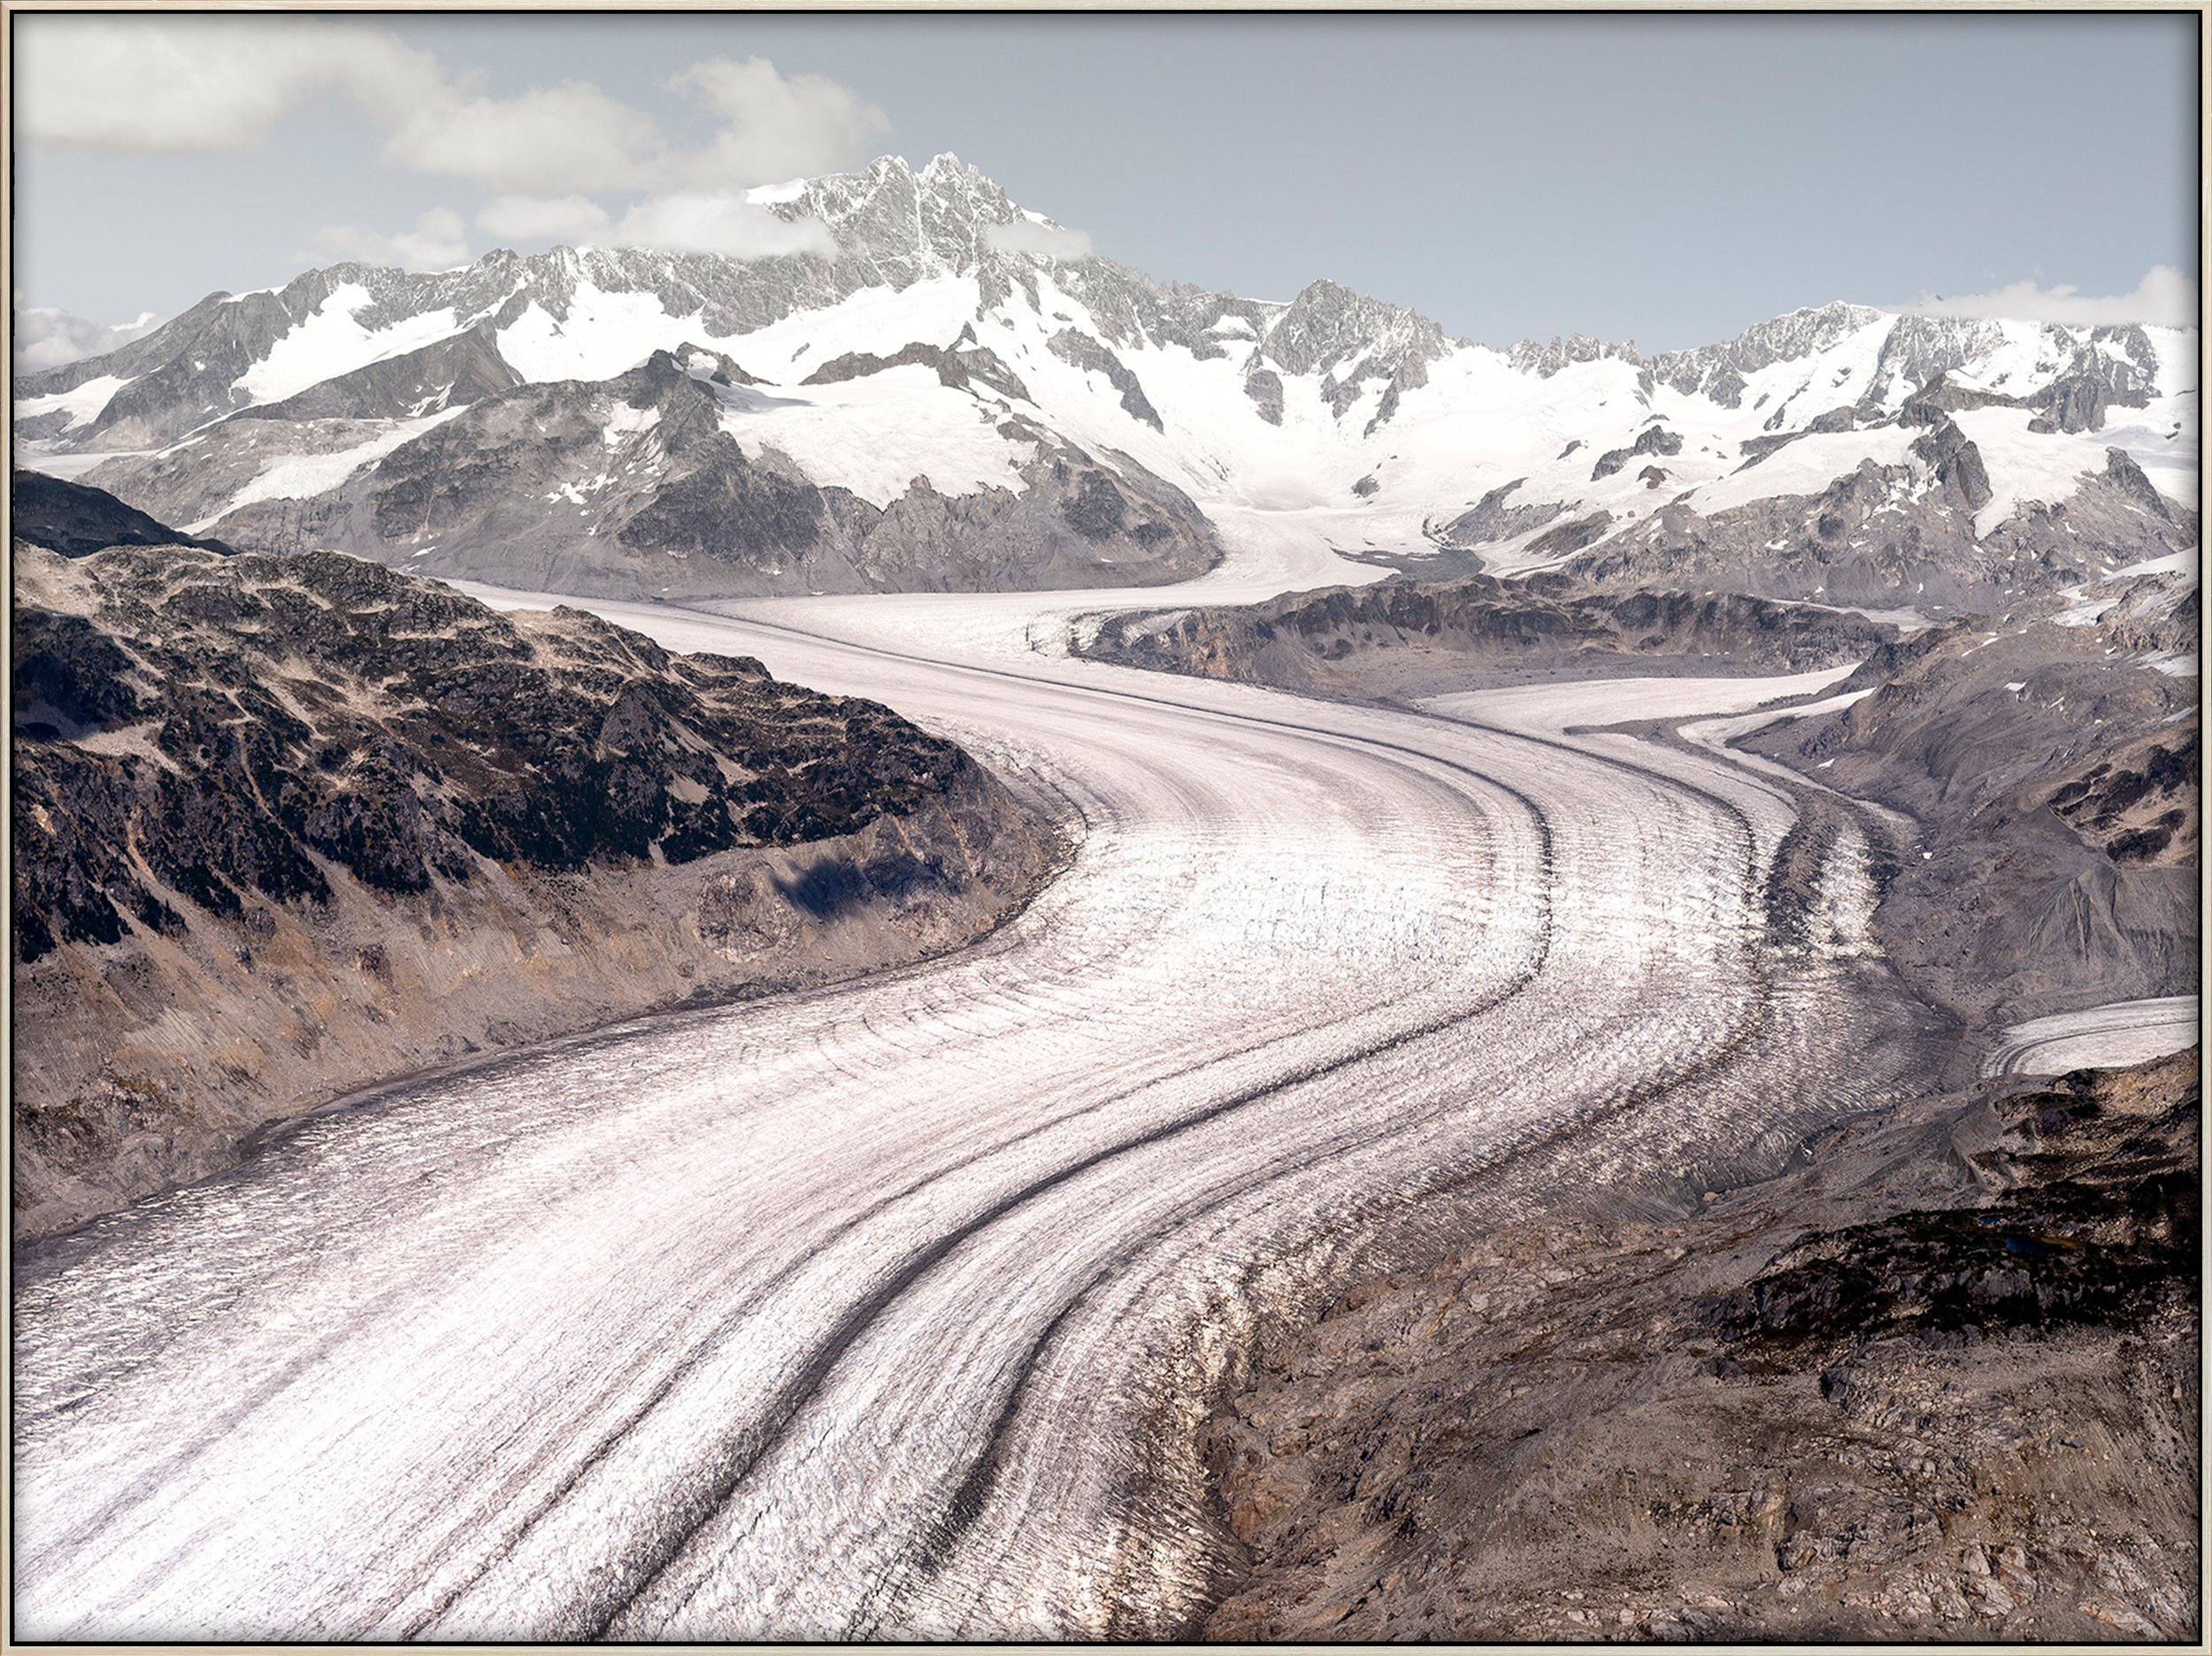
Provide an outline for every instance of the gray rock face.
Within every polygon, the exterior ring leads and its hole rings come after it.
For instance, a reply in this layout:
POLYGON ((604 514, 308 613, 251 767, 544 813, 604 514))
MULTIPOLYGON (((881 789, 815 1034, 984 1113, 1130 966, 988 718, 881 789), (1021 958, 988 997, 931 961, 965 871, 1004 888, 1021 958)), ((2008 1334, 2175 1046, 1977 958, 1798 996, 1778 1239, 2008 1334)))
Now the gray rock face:
POLYGON ((1115 354, 1088 334, 1074 328, 1063 328, 1047 341, 1054 355, 1079 369, 1102 375, 1118 394, 1123 410, 1158 432, 1164 429, 1161 418, 1145 395, 1136 377, 1115 354))
POLYGON ((1886 395, 1893 386, 1920 386, 1938 374, 1960 368, 1976 350, 1992 348, 2002 340, 2001 331, 1995 323, 1949 318, 1901 316, 1893 324, 1877 361, 1870 388, 1876 396, 1886 395))
POLYGON ((1560 516, 1565 508, 1559 502, 1508 505, 1508 497, 1523 486, 1525 479, 1516 479, 1488 492, 1472 509, 1450 521, 1438 533, 1448 545, 1471 548, 1509 540, 1544 526, 1560 516))
POLYGON ((1247 372, 1244 380, 1244 394, 1254 402, 1259 417, 1270 425, 1279 426, 1282 424, 1284 409, 1284 387, 1279 375, 1269 369, 1256 366, 1247 372))
POLYGON ((1936 471, 1936 487, 1921 491, 1909 467, 1885 467, 1870 461, 1814 495, 1777 496, 1704 517, 1688 504, 1675 503, 1562 565, 1556 577, 1609 588, 1671 584, 1755 592, 1774 597, 1893 608, 1984 610, 2083 580, 2114 564, 2157 557, 2196 545, 2196 516, 2165 502, 2155 513, 2143 504, 2141 491, 2155 492, 2131 461, 2090 478, 2055 507, 2030 503, 1978 540, 1972 517, 1990 498, 1978 452, 1947 418, 1921 440, 1936 471))
MULTIPOLYGON (((772 383, 750 374, 729 355, 686 341, 676 347, 672 354, 677 362, 694 372, 703 371, 710 383, 730 387, 759 386, 772 383)), ((972 331, 968 329, 963 335, 967 343, 973 343, 972 331)))
POLYGON ((1633 457, 1655 454, 1670 456, 1680 454, 1683 444, 1679 435, 1655 425, 1646 427, 1631 447, 1609 451, 1594 464, 1591 480, 1597 481, 1618 472, 1633 457))
POLYGON ((1978 449, 1947 417, 1912 443, 1912 454, 1930 466, 1950 502, 1969 514, 1977 512, 1993 498, 1986 471, 1978 449))
POLYGON ((1551 378, 1571 364, 1603 360, 1618 360, 1640 367, 1644 360, 1632 343, 1616 344, 1579 334, 1569 334, 1563 340, 1555 335, 1547 345, 1526 340, 1517 342, 1507 352, 1508 360, 1516 370, 1544 379, 1551 378))
POLYGON ((240 410, 233 418, 296 421, 396 419, 418 418, 512 388, 522 380, 499 354, 491 329, 480 323, 463 334, 398 356, 387 358, 323 381, 281 402, 253 405, 240 410))
MULTIPOLYGON (((595 595, 1018 589, 1183 579, 1210 568, 1218 555, 1202 518, 1180 493, 1120 455, 1110 472, 1091 456, 1010 416, 1002 434, 1039 445, 1021 473, 1025 487, 948 497, 919 478, 886 510, 813 481, 773 448, 749 458, 721 426, 723 399, 756 394, 718 386, 664 352, 615 381, 529 384, 487 399, 396 449, 336 490, 307 501, 271 501, 229 514, 225 529, 250 548, 281 553, 324 545, 433 574, 595 595)), ((917 347, 912 360, 962 380, 995 370, 989 352, 917 347)), ((819 371, 833 379, 880 371, 885 362, 849 359, 819 371)))
POLYGON ((2196 678, 2145 669, 2197 649, 2201 610, 2194 577, 2156 576, 2088 586, 2103 613, 2087 625, 2055 625, 2056 600, 2021 606, 2006 617, 1970 617, 1876 652, 1844 687, 1874 692, 1848 709, 1751 737, 1747 743, 1844 791, 1905 810, 1924 826, 1927 855, 1901 869, 1875 918, 1878 934, 1916 991, 1975 1024, 2005 1024, 2110 1000, 2195 993, 2199 963, 2195 862, 2200 816, 2196 678))
POLYGON ((1386 377, 1412 364, 1435 360, 1445 353, 1448 344, 1440 326, 1406 308, 1371 299, 1332 281, 1317 280, 1302 291, 1270 328, 1263 350, 1267 359, 1294 376, 1347 369, 1339 378, 1349 380, 1386 377))
POLYGON ((2108 387, 2098 378, 2089 373, 2070 373, 2052 383, 2044 395, 2047 413, 2031 423, 2031 431, 2091 432, 2103 429, 2109 395, 2108 387))
POLYGON ((1389 580, 1371 586, 1289 594, 1258 605, 1119 613, 1105 620, 1085 654, 1133 666, 1337 695, 1408 695, 1455 689, 1489 675, 1538 672, 1584 677, 1665 669, 1670 661, 1694 656, 1705 673, 1806 671, 1858 660, 1897 638, 1894 629, 1855 614, 1733 595, 1655 590, 1620 594, 1554 594, 1479 574, 1441 582, 1389 580))
POLYGON ((1546 532, 1529 543, 1529 551, 1540 556, 1554 556, 1588 547, 1601 538, 1615 520, 1610 511, 1601 510, 1546 532))
MULTIPOLYGON (((901 366, 925 365, 935 372, 941 383, 952 389, 970 389, 979 383, 1003 396, 1026 402, 1030 400, 1025 385, 993 351, 975 344, 947 349, 915 341, 887 357, 864 353, 848 353, 826 362, 800 382, 803 387, 846 382, 901 366)), ((742 383, 763 384, 749 376, 742 383)))
POLYGON ((1796 360, 1825 349, 1879 315, 1869 308, 1839 303, 1798 310, 1755 326, 1728 342, 1655 356, 1649 364, 1655 380, 1685 395, 1701 392, 1728 408, 1740 406, 1744 375, 1755 373, 1778 362, 1796 360))

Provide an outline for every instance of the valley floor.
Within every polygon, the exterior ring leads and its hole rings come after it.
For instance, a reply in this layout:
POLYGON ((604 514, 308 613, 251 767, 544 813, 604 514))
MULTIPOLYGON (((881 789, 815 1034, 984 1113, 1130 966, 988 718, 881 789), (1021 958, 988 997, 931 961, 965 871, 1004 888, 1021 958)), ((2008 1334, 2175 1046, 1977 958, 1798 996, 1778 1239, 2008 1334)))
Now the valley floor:
MULTIPOLYGON (((1277 1431, 1250 1412, 1330 1305, 1394 1268, 1432 1285, 1440 1257, 1495 1285, 1508 1334, 1535 1296, 1582 1282, 1604 1314, 1591 1333, 1637 1353, 1667 1343, 1674 1284, 1618 1318, 1655 1252, 1683 1251, 1723 1220, 1721 1194, 1801 1167, 1801 1146, 1840 1123, 1891 1119, 1959 1052, 1959 1029, 1930 1011, 1884 963, 1865 830, 1845 814, 1803 832, 1791 783, 1717 755, 1496 719, 1291 698, 1254 686, 1172 678, 1069 657, 1089 597, 790 601, 724 616, 664 606, 595 605, 672 648, 757 656, 787 680, 880 699, 1025 786, 1057 794, 1085 824, 1073 867, 981 947, 837 987, 614 1030, 387 1091, 357 1111, 316 1117, 226 1177, 149 1201, 26 1255, 18 1300, 18 1632, 37 1638, 1170 1637, 1214 1631, 1351 1630, 1358 1594, 1402 1617, 1424 1600, 1412 1576, 1353 1579, 1379 1553, 1356 1522, 1330 1530, 1360 1562, 1312 1577, 1268 1527, 1304 1501, 1339 1502, 1348 1466, 1303 1492, 1239 1482, 1277 1431)), ((1318 549, 1237 525, 1247 555, 1207 586, 1224 602, 1320 574, 1318 549)), ((1548 1367, 1523 1394, 1557 1405, 1562 1443, 1620 1399, 1548 1367)), ((1361 1373, 1356 1407, 1397 1407, 1397 1357, 1361 1373)), ((1407 1542, 1443 1534, 1417 1503, 1379 1514, 1407 1542)), ((1534 1604, 1499 1602, 1499 1635, 1548 1625, 1534 1604)), ((1812 1560, 1847 1517, 1793 1519, 1812 1560)), ((1378 1333, 1376 1350, 1429 1360, 1416 1329, 1378 1333)), ((2154 1339, 2139 1368, 2161 1377, 2182 1358, 2154 1339)), ((2001 1584, 2014 1564, 2001 1538, 1983 1555, 2001 1584)), ((2166 1601, 2112 1598, 2157 1626, 2166 1601)))

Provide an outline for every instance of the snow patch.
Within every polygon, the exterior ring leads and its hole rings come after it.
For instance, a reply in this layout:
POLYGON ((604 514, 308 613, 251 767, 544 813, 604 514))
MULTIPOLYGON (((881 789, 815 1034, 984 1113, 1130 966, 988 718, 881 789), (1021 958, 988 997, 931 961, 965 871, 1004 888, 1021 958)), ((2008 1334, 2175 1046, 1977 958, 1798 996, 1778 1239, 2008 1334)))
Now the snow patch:
POLYGON ((196 525, 184 526, 187 533, 202 534, 228 515, 246 506, 269 500, 311 498, 340 487, 360 469, 465 410, 457 407, 415 419, 396 422, 375 437, 347 449, 326 454, 280 456, 267 464, 216 513, 196 525))
POLYGON ((368 306, 373 295, 360 283, 340 284, 317 310, 273 342, 268 354, 234 382, 252 404, 280 402, 320 382, 379 361, 421 349, 458 332, 456 313, 450 307, 419 314, 373 333, 355 321, 356 313, 368 306))
POLYGON ((71 390, 19 400, 14 404, 17 419, 27 419, 59 410, 68 415, 68 429, 95 420, 119 390, 134 380, 105 374, 86 381, 71 390))

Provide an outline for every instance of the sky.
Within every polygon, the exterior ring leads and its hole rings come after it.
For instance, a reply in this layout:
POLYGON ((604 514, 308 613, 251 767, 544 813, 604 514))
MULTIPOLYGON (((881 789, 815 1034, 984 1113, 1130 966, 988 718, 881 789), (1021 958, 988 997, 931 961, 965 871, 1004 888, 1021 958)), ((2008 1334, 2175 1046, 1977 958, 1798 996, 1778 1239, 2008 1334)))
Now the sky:
POLYGON ((1494 344, 1577 332, 1661 350, 1727 338, 1760 319, 1828 300, 2080 321, 2194 319, 2199 238, 2197 19, 2193 13, 1679 16, 603 15, 94 17, 14 13, 13 272, 19 368, 103 349, 211 293, 267 287, 342 257, 441 269, 504 245, 530 252, 558 242, 695 247, 749 257, 807 245, 806 236, 741 202, 746 187, 855 166, 876 155, 955 153, 1108 257, 1156 276, 1277 300, 1322 277, 1425 312, 1453 334, 1494 344))

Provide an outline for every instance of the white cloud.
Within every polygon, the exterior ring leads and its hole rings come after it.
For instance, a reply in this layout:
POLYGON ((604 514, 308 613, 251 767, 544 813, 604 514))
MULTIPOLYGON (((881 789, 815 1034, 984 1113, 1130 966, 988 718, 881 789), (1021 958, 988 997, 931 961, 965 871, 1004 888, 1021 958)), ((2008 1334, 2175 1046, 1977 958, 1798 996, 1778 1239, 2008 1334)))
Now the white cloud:
POLYGON ((33 372, 106 352, 150 332, 163 320, 148 311, 133 322, 115 325, 96 324, 56 308, 26 306, 19 292, 14 295, 12 341, 13 371, 18 373, 33 372))
POLYGON ((505 98, 448 95, 402 115, 385 139, 385 158, 415 171, 455 175, 502 192, 541 193, 563 188, 588 192, 629 188, 650 182, 663 168, 661 136, 651 119, 583 82, 570 81, 505 98))
POLYGON ((718 254, 744 258, 803 253, 833 257, 834 244, 826 226, 812 218, 787 221, 736 195, 705 192, 677 192, 645 199, 626 211, 608 237, 612 245, 718 254))
POLYGON ((662 188, 720 189, 769 183, 833 171, 858 158, 871 142, 891 129, 887 116, 849 88, 818 74, 783 77, 766 58, 713 58, 694 65, 666 82, 669 90, 691 96, 722 117, 724 127, 703 150, 669 157, 661 170, 662 188))
POLYGON ((1091 237, 1084 232, 1026 218, 1016 222, 987 226, 982 233, 988 246, 1002 251, 1033 255, 1058 260, 1075 260, 1090 257, 1093 249, 1091 237))
POLYGON ((232 16, 173 16, 27 15, 14 19, 17 73, 14 111, 18 137, 33 142, 112 153, 204 153, 258 148, 279 121, 317 95, 343 94, 371 106, 399 110, 438 94, 444 80, 434 56, 412 50, 387 31, 345 19, 232 16))
POLYGON ((721 118, 721 128, 700 149, 672 150, 651 116, 577 80, 496 98, 385 29, 342 17, 27 15, 16 20, 18 135, 34 143, 115 153, 185 153, 248 150, 264 145, 281 120, 314 98, 344 97, 381 130, 385 160, 411 171, 462 177, 501 194, 719 191, 837 170, 860 158, 867 143, 890 128, 887 116, 852 90, 820 75, 782 76, 767 59, 709 58, 678 73, 666 87, 700 101, 721 118))
MULTIPOLYGON (((478 226, 500 240, 654 246, 745 257, 833 250, 826 227, 813 220, 788 222, 739 199, 744 188, 834 171, 856 162, 889 120, 851 89, 819 75, 783 76, 766 58, 709 58, 674 75, 666 88, 698 100, 721 119, 718 130, 698 148, 672 149, 651 116, 577 80, 495 97, 386 30, 342 17, 38 15, 18 19, 18 134, 28 142, 111 153, 202 153, 264 146, 283 119, 312 100, 344 99, 381 133, 383 159, 400 169, 465 179, 496 194, 477 213, 478 226), (626 211, 594 202, 592 196, 630 197, 626 211)), ((434 209, 411 230, 388 235, 341 223, 315 232, 305 257, 441 270, 467 257, 462 223, 449 210, 434 209)))
POLYGON ((315 232, 305 251, 295 256, 323 262, 355 262, 419 272, 446 270, 467 262, 468 255, 462 218, 451 209, 434 208, 425 212, 412 230, 388 235, 344 225, 327 226, 315 232))
POLYGON ((612 222, 605 210, 581 195, 558 196, 502 196, 485 204, 476 214, 477 227, 496 240, 523 243, 543 242, 576 245, 609 243, 612 232, 612 222))
POLYGON ((2131 293, 2101 297, 2083 295, 2074 286, 2062 284, 2046 289, 2026 280, 1987 293, 1965 295, 1924 295, 1909 303, 1889 308, 1901 314, 2036 321, 2078 326, 2129 324, 2150 324, 2177 327, 2195 326, 2199 316, 2198 284, 2170 266, 2154 266, 2131 293))
POLYGON ((581 195, 550 197, 509 196, 492 200, 476 215, 479 228, 495 238, 522 245, 552 242, 711 253, 743 258, 803 253, 834 257, 834 244, 826 226, 813 218, 787 221, 731 192, 678 191, 648 197, 632 205, 617 221, 607 211, 581 195))

